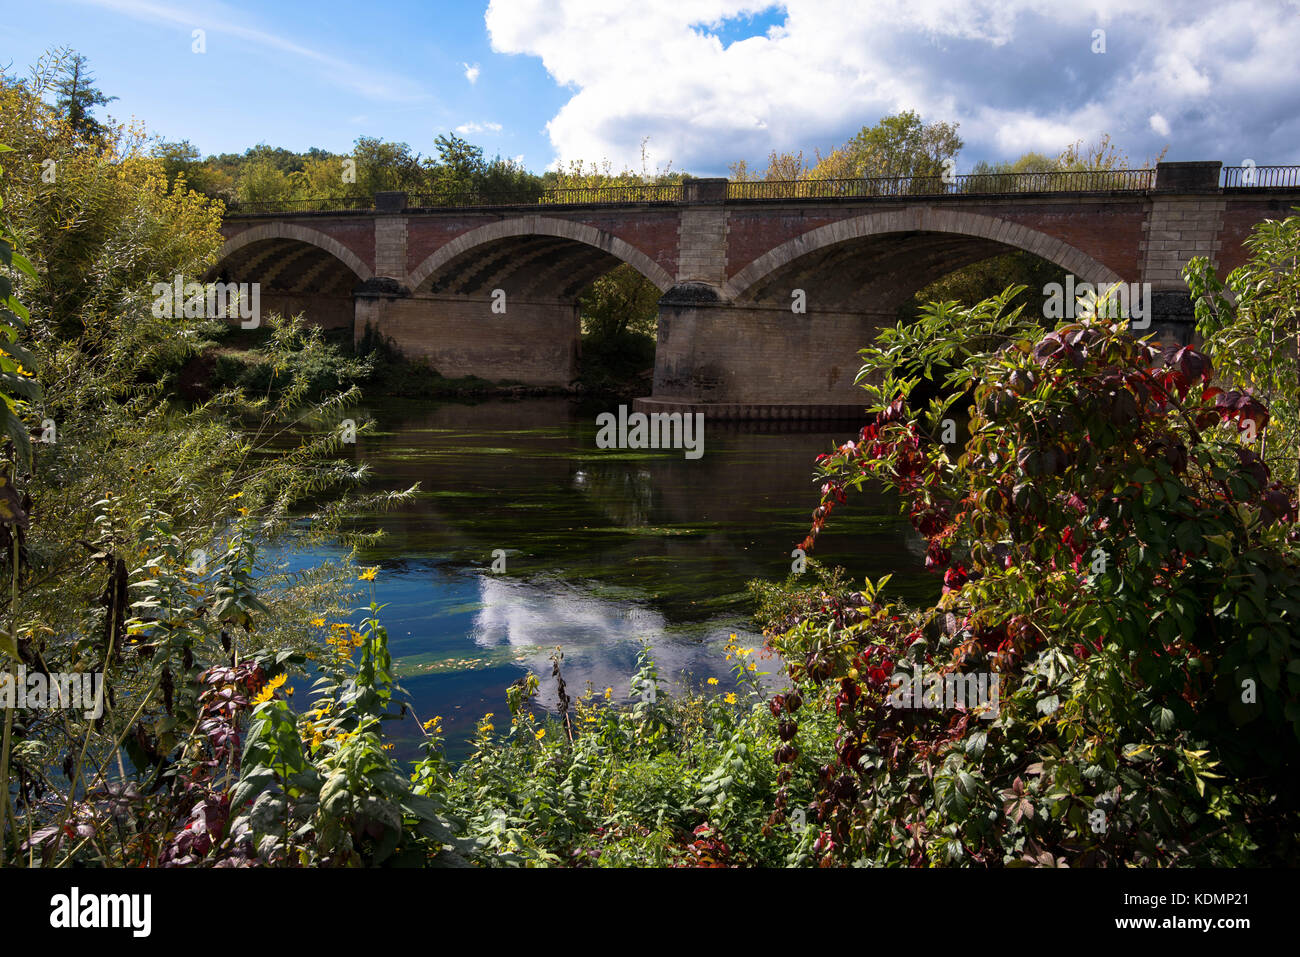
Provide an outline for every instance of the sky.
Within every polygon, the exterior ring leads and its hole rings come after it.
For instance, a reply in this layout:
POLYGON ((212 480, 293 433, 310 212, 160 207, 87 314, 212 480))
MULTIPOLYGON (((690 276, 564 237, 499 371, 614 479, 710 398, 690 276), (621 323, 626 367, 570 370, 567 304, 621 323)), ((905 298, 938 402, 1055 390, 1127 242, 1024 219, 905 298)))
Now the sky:
POLYGON ((227 0, 44 0, 8 5, 0 24, 0 65, 23 76, 45 50, 66 45, 87 56, 101 91, 119 98, 96 115, 139 120, 164 140, 188 140, 203 153, 240 152, 258 143, 345 153, 359 135, 408 143, 417 153, 432 154, 436 136, 454 130, 492 156, 515 158, 536 172, 570 160, 609 161, 615 169, 678 170, 722 176, 737 159, 763 168, 769 150, 827 152, 885 115, 912 108, 928 120, 956 122, 965 143, 956 172, 1034 150, 1054 155, 1071 143, 1110 134, 1137 166, 1167 147, 1167 160, 1220 160, 1226 165, 1300 164, 1300 0, 794 0, 781 4, 732 0, 517 0, 451 3, 410 0, 288 0, 274 3, 227 0))

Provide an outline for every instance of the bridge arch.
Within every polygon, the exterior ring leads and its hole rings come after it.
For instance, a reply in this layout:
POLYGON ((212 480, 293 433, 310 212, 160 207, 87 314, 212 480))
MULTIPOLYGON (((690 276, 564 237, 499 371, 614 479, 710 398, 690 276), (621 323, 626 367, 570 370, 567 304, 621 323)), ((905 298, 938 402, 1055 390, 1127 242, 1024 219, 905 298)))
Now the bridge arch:
POLYGON ((276 240, 290 240, 311 245, 331 254, 345 265, 362 281, 373 278, 374 272, 357 255, 337 240, 320 231, 294 223, 274 222, 256 226, 240 232, 226 241, 218 252, 213 271, 217 270, 235 254, 249 245, 276 240))
MULTIPOLYGON (((574 262, 572 271, 578 278, 568 283, 574 287, 596 278, 614 265, 611 258, 630 265, 663 292, 672 287, 674 280, 665 269, 643 252, 611 233, 590 225, 553 217, 531 215, 505 219, 467 231, 441 246, 414 269, 406 279, 411 292, 425 291, 438 277, 463 264, 467 268, 475 268, 480 254, 491 255, 492 250, 511 245, 518 249, 522 241, 543 238, 566 241, 537 251, 539 257, 565 256, 560 247, 581 247, 597 256, 574 262)), ((555 271, 554 264, 546 268, 555 271)))
POLYGON ((373 277, 373 271, 359 256, 336 239, 318 230, 295 223, 275 222, 256 225, 229 238, 220 249, 217 260, 208 271, 207 279, 219 281, 256 282, 259 286, 262 312, 287 316, 302 314, 307 321, 328 329, 348 328, 353 324, 355 311, 353 294, 358 284, 373 277))
POLYGON ((1001 218, 957 210, 913 208, 861 215, 813 229, 781 244, 758 257, 729 279, 722 288, 724 298, 731 301, 752 300, 766 281, 798 265, 800 260, 858 241, 910 234, 922 234, 971 241, 966 261, 933 264, 934 277, 973 261, 1017 249, 1029 252, 1074 274, 1083 282, 1110 284, 1123 281, 1113 270, 1082 251, 1048 234, 1001 218))

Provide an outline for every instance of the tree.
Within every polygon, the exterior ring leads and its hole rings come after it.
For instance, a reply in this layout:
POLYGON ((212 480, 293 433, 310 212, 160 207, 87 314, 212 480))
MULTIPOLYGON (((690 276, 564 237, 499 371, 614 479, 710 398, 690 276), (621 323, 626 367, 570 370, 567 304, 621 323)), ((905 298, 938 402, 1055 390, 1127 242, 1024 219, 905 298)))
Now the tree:
POLYGON ((750 171, 746 162, 742 160, 730 165, 731 179, 739 182, 754 181, 793 181, 809 178, 814 166, 805 161, 803 150, 796 153, 773 151, 769 155, 767 169, 761 177, 750 171))
POLYGON ((436 196, 447 200, 475 192, 480 185, 486 168, 481 149, 453 133, 446 136, 440 135, 434 140, 439 160, 425 160, 428 182, 436 196))
MULTIPOLYGON (((1087 172, 1092 171, 1106 172, 1134 168, 1127 153, 1112 141, 1109 134, 1103 133, 1095 142, 1085 145, 1081 139, 1068 146, 1054 158, 1035 151, 1026 152, 1014 161, 998 162, 979 161, 972 170, 973 175, 991 175, 1025 173, 1087 172)), ((1164 148, 1159 154, 1142 162, 1139 168, 1152 168, 1163 159, 1168 147, 1164 148)), ((1002 189, 1019 188, 1012 184, 1002 183, 993 188, 1002 189)), ((1040 189, 1041 185, 1030 182, 1024 189, 1040 189)))
POLYGON ((958 125, 945 122, 925 123, 916 112, 910 110, 884 117, 873 127, 865 127, 849 140, 844 149, 848 166, 858 177, 937 177, 942 175, 949 160, 954 160, 964 144, 957 134, 958 125))
POLYGON ((359 137, 355 142, 351 158, 355 161, 356 182, 347 187, 347 194, 368 197, 380 191, 392 191, 419 192, 427 183, 426 171, 419 154, 413 153, 407 143, 393 143, 370 137, 359 137))
POLYGON ((898 309, 898 318, 906 320, 914 319, 929 302, 952 301, 969 306, 994 296, 1009 285, 1024 287, 1013 302, 1027 306, 1040 300, 1041 291, 1048 283, 1065 283, 1065 269, 1024 250, 1015 250, 970 264, 954 271, 922 288, 898 309))
POLYGON ((654 334, 660 293, 657 287, 629 265, 621 264, 593 282, 579 300, 584 332, 600 340, 614 340, 628 331, 644 334, 654 334))
POLYGON ((61 78, 55 83, 59 96, 55 106, 67 117, 70 126, 77 133, 89 139, 99 139, 105 135, 107 128, 94 119, 90 112, 93 108, 117 100, 119 97, 107 97, 93 86, 95 78, 87 65, 87 58, 82 54, 70 53, 60 66, 59 73, 61 78))
POLYGON ((210 197, 232 200, 237 194, 235 178, 230 171, 212 162, 211 158, 205 161, 197 148, 187 141, 174 142, 160 141, 153 147, 151 154, 161 160, 168 182, 175 184, 181 179, 188 188, 210 197))
POLYGON ((1185 266, 1184 275, 1194 300, 1198 334, 1204 338, 1204 348, 1217 364, 1219 382, 1228 390, 1217 398, 1222 404, 1249 402, 1254 395, 1273 413, 1250 438, 1258 441, 1260 454, 1273 472, 1294 488, 1300 480, 1300 257, 1300 215, 1277 221, 1271 219, 1257 225, 1243 244, 1250 252, 1249 259, 1220 282, 1207 257, 1196 257, 1185 266))
POLYGON ((1242 423, 1268 421, 1261 403, 1218 403, 1209 360, 1190 346, 1168 353, 1130 334, 1122 322, 1066 322, 1048 334, 1007 309, 1009 291, 967 310, 936 303, 914 324, 887 329, 863 355, 862 381, 872 419, 854 438, 818 459, 821 496, 805 551, 852 493, 876 481, 900 496, 900 509, 926 543, 925 566, 943 577, 942 593, 929 607, 910 607, 882 595, 883 581, 821 594, 773 644, 786 660, 803 710, 786 695, 771 702, 785 722, 775 756, 785 783, 799 768, 820 765, 815 852, 823 864, 1173 866, 1295 861, 1298 775, 1289 756, 1300 733, 1300 551, 1292 531, 1296 505, 1240 437, 1242 423), (921 372, 946 368, 943 395, 926 403, 916 394, 921 372), (833 757, 799 736, 829 721, 836 727, 833 757), (958 402, 970 402, 970 424, 955 437, 947 430, 958 402), (982 695, 962 678, 987 681, 982 695))

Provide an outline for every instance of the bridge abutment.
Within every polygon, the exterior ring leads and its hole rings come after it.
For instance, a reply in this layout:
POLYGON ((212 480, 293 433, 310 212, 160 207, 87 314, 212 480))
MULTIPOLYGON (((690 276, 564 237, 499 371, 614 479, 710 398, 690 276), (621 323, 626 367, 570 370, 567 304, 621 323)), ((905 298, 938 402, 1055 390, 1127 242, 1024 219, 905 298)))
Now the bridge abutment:
POLYGON ((1195 321, 1192 303, 1182 276, 1182 268, 1194 257, 1205 256, 1217 269, 1222 245, 1223 220, 1226 203, 1219 185, 1221 164, 1217 162, 1159 163, 1156 182, 1140 245, 1142 257, 1142 282, 1150 284, 1152 294, 1151 311, 1151 330, 1161 343, 1185 345, 1193 341, 1195 321))
POLYGON ((661 298, 653 395, 635 401, 640 411, 698 411, 720 418, 792 419, 859 418, 863 411, 862 391, 853 384, 858 370, 857 352, 893 314, 819 311, 796 315, 790 308, 772 304, 727 302, 710 283, 679 283, 661 298))
POLYGON ((450 378, 474 376, 493 381, 511 381, 533 386, 568 387, 577 376, 579 321, 577 305, 573 301, 411 293, 394 280, 376 280, 363 285, 356 294, 354 337, 360 342, 368 327, 410 359, 422 358, 441 375, 450 378))

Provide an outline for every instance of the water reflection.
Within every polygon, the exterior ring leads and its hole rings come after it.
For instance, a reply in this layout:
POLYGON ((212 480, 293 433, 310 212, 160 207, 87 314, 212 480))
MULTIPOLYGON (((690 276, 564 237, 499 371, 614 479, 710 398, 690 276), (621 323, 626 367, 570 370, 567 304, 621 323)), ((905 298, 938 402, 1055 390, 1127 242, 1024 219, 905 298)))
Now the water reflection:
MULTIPOLYGON (((395 512, 357 516, 358 526, 385 529, 386 541, 359 557, 383 568, 376 585, 402 677, 421 719, 442 714, 454 756, 462 753, 482 712, 505 713, 504 688, 529 668, 544 679, 540 700, 554 706, 549 657, 556 644, 564 648, 566 681, 575 696, 587 686, 625 698, 641 640, 652 644, 664 681, 701 683, 711 675, 727 688, 731 676, 720 649, 731 632, 756 645, 745 581, 782 579, 790 572, 790 548, 804 536, 817 495, 812 479, 813 456, 852 435, 852 424, 800 431, 709 426, 704 458, 689 461, 675 450, 598 450, 595 441, 597 408, 578 408, 564 399, 466 405, 405 403, 371 407, 383 434, 360 437, 354 455, 372 468, 375 488, 398 489, 420 482, 420 497, 395 512), (506 552, 505 575, 490 571, 495 548, 506 552)), ((916 601, 933 596, 938 584, 922 571, 915 535, 886 497, 863 497, 836 513, 836 522, 818 541, 817 557, 859 578, 894 573, 893 590, 916 601)), ((398 745, 413 757, 417 740, 414 722, 403 722, 398 745)))

